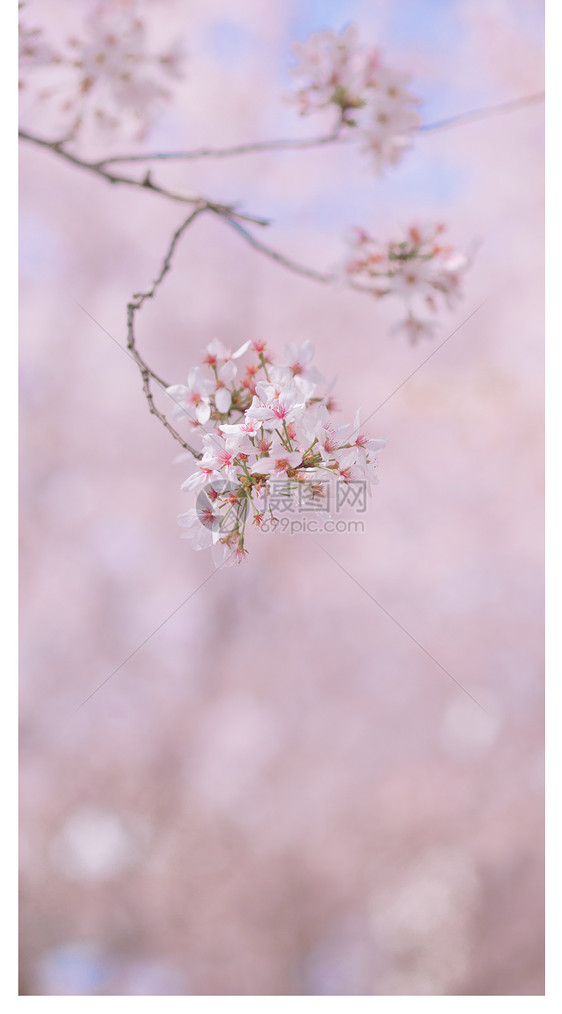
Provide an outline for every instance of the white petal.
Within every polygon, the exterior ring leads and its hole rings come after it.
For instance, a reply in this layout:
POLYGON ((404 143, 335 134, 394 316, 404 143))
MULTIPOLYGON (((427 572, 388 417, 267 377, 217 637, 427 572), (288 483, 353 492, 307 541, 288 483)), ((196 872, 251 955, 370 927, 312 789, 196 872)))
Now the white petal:
POLYGON ((228 351, 221 341, 215 337, 206 347, 205 351, 211 356, 214 356, 221 360, 225 360, 228 356, 228 351))
POLYGON ((200 471, 194 473, 184 481, 180 487, 182 491, 187 491, 198 490, 207 484, 210 479, 208 472, 200 471))
POLYGON ((260 474, 267 475, 275 468, 275 460, 269 457, 265 457, 258 460, 250 470, 252 474, 260 474))
POLYGON ((248 340, 239 347, 232 355, 232 359, 238 359, 247 351, 251 344, 249 340, 248 340))
POLYGON ((371 438, 368 443, 368 449, 369 453, 374 454, 379 453, 385 447, 387 443, 387 439, 383 438, 371 438))
POLYGON ((292 364, 298 360, 298 350, 296 344, 291 342, 285 345, 284 353, 285 359, 288 364, 292 364))
POLYGON ((200 525, 196 510, 192 508, 186 512, 178 516, 178 523, 181 527, 188 528, 200 525))
POLYGON ((208 422, 211 412, 209 401, 205 400, 200 402, 197 406, 196 411, 196 417, 198 422, 202 425, 208 422))
POLYGON ((215 402, 217 410, 222 414, 226 413, 229 411, 231 404, 231 392, 227 389, 223 387, 218 389, 215 396, 215 402))
POLYGON ((218 371, 218 378, 224 383, 229 383, 233 381, 237 374, 237 368, 235 364, 232 360, 228 360, 221 365, 218 371))
POLYGON ((189 389, 184 385, 172 385, 166 388, 166 392, 171 398, 175 400, 179 400, 183 399, 188 392, 189 389))
POLYGON ((212 556, 215 567, 218 568, 225 563, 228 557, 232 555, 232 551, 229 546, 224 543, 217 541, 212 547, 212 556))
POLYGON ((300 351, 299 358, 300 362, 306 365, 310 363, 314 356, 314 347, 313 343, 308 339, 303 345, 300 351))

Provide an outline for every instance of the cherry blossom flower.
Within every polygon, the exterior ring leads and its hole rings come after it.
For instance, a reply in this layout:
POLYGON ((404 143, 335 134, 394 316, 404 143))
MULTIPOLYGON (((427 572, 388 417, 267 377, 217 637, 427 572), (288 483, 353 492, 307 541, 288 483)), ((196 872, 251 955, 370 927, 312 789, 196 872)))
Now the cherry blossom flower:
POLYGON ((307 340, 299 349, 295 343, 288 343, 285 347, 285 359, 288 367, 291 373, 296 380, 297 384, 301 381, 307 381, 315 385, 324 382, 324 378, 315 367, 310 365, 314 355, 314 347, 311 341, 307 340))
POLYGON ((339 35, 331 30, 313 34, 306 43, 294 42, 291 47, 301 62, 291 71, 295 77, 306 77, 307 83, 297 91, 296 97, 301 113, 305 114, 316 109, 321 109, 332 103, 340 106, 342 113, 361 104, 362 100, 361 94, 365 84, 364 75, 364 56, 358 44, 358 29, 354 26, 349 26, 339 35))
POLYGON ((303 492, 323 510, 324 485, 328 481, 365 482, 368 487, 377 483, 375 457, 386 443, 358 432, 359 416, 350 435, 350 424, 335 425, 330 414, 332 385, 321 393, 322 376, 312 364, 315 349, 308 340, 300 348, 289 342, 285 348, 285 361, 272 366, 265 342, 244 343, 234 354, 215 339, 206 347, 202 365, 191 368, 187 385, 175 385, 167 390, 178 404, 176 417, 201 435, 202 450, 194 471, 183 482, 182 489, 197 496, 197 506, 179 516, 183 534, 197 550, 211 547, 216 567, 246 560, 245 538, 248 525, 262 530, 266 520, 274 526, 278 522, 274 510, 275 497, 295 509, 303 492), (229 405, 224 410, 220 403, 224 367, 228 365, 229 405), (239 362, 246 353, 253 357, 241 379, 238 374, 239 362), (255 381, 252 393, 245 382, 249 370, 255 381))
POLYGON ((294 380, 289 380, 284 387, 277 387, 267 383, 259 382, 256 386, 256 394, 250 407, 247 411, 246 417, 254 421, 261 421, 265 430, 283 429, 300 414, 304 404, 294 380))
POLYGON ((269 449, 267 455, 259 458, 252 467, 252 473, 267 475, 283 476, 295 471, 302 462, 302 454, 298 451, 289 453, 278 438, 269 449))
POLYGON ((243 356, 250 346, 250 341, 244 342, 234 353, 215 337, 206 347, 206 354, 204 362, 211 366, 219 362, 227 362, 238 359, 243 356))
POLYGON ((379 242, 362 229, 350 230, 347 239, 352 251, 345 266, 348 282, 355 287, 370 292, 378 298, 392 295, 400 298, 406 307, 407 317, 394 330, 403 330, 413 344, 421 337, 433 335, 434 325, 426 318, 427 310, 435 314, 443 303, 450 310, 460 297, 462 276, 469 264, 469 258, 442 241, 445 226, 439 224, 423 226, 412 225, 402 241, 379 242))
POLYGON ((142 0, 100 0, 90 7, 90 15, 85 19, 83 30, 65 39, 55 50, 38 29, 28 29, 20 20, 20 65, 22 69, 23 85, 27 84, 26 72, 33 67, 51 67, 53 74, 52 86, 44 86, 37 97, 51 101, 68 136, 74 136, 86 124, 107 130, 119 129, 143 137, 159 109, 171 96, 166 80, 180 77, 184 57, 180 41, 176 40, 161 53, 150 52, 142 0))
POLYGON ((219 535, 214 523, 219 520, 209 512, 198 511, 193 508, 178 516, 178 524, 185 529, 181 537, 193 539, 193 548, 198 549, 210 548, 218 539, 219 535))
POLYGON ((360 411, 358 410, 355 416, 352 433, 349 439, 353 441, 353 445, 359 449, 359 456, 362 461, 366 465, 368 458, 373 458, 386 446, 386 440, 378 438, 370 438, 361 430, 360 417, 360 411))
POLYGON ((307 42, 292 44, 300 63, 293 69, 293 76, 306 79, 293 97, 302 115, 332 106, 338 110, 337 130, 358 141, 362 149, 372 156, 376 173, 380 175, 387 166, 395 165, 411 145, 412 137, 422 121, 417 110, 420 101, 408 88, 408 76, 386 65, 379 50, 366 48, 360 44, 358 32, 354 26, 349 26, 339 35, 333 32, 314 33, 307 42))
POLYGON ((187 385, 178 385, 168 388, 168 393, 175 403, 174 418, 180 418, 186 414, 193 422, 203 425, 209 420, 211 414, 210 395, 215 389, 215 385, 211 379, 205 375, 202 367, 194 367, 189 372, 187 385))
POLYGON ((369 81, 368 98, 356 117, 356 122, 360 131, 363 149, 374 158, 376 172, 380 175, 387 165, 395 165, 410 146, 413 133, 422 122, 417 109, 420 100, 406 88, 409 77, 388 67, 378 66, 372 70, 369 81))

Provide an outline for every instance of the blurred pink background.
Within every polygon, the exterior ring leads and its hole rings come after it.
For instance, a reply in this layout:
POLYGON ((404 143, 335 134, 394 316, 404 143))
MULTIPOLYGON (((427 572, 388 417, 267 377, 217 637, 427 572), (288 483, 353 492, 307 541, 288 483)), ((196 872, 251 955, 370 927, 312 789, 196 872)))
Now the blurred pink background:
MULTIPOLYGON (((368 432, 388 438, 364 533, 317 537, 251 534, 247 564, 214 572, 210 556, 180 539, 175 515, 192 503, 178 488, 190 469, 172 462, 179 449, 147 409, 137 368, 104 332, 125 344, 125 303, 153 279, 184 210, 147 193, 114 188, 27 144, 21 148, 21 888, 21 992, 25 994, 208 995, 514 995, 543 993, 543 471, 542 467, 543 313, 542 105, 420 137, 399 167, 379 180, 349 146, 158 167, 158 178, 276 221, 261 238, 306 265, 328 271, 340 262, 348 224, 388 237, 415 221, 445 220, 452 243, 462 249, 481 243, 457 311, 441 315, 438 338, 413 348, 389 332, 402 307, 300 278, 262 257, 220 221, 203 217, 186 234, 158 298, 139 317, 139 342, 149 364, 170 383, 180 383, 213 336, 232 346, 262 337, 281 355, 285 341, 315 342, 317 367, 329 378, 336 374, 342 422, 375 411, 368 432), (368 596, 372 596, 483 706, 479 708, 368 596), (387 402, 388 397, 483 300, 476 315, 387 402), (160 624, 164 624, 80 710, 75 710, 160 624)), ((306 2, 168 0, 146 4, 155 39, 183 36, 188 56, 185 79, 142 147, 159 150, 318 134, 330 119, 300 119, 283 98, 290 89, 290 41, 353 21, 393 65, 411 72, 425 122, 540 91, 542 84, 542 5, 531 0, 306 2)), ((29 3, 30 21, 71 31, 67 3, 29 3)), ((85 147, 86 156, 135 149, 129 141, 85 147)), ((44 113, 32 126, 53 137, 44 113)))

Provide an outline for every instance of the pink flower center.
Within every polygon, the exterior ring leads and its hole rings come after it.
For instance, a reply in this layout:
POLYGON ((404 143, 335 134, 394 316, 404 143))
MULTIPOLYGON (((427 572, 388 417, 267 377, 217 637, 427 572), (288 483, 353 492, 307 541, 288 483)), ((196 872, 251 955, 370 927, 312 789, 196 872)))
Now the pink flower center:
POLYGON ((332 452, 336 450, 338 445, 335 437, 331 434, 326 434, 323 444, 324 448, 327 452, 332 452))

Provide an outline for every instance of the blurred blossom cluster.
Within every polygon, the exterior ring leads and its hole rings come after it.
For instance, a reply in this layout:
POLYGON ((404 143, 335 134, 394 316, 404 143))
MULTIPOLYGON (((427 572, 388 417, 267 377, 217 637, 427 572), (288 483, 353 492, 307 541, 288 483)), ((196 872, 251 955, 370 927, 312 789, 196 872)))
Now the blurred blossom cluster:
POLYGON ((441 224, 423 226, 411 225, 404 240, 383 242, 374 238, 361 228, 353 228, 348 231, 347 239, 352 251, 345 268, 348 279, 357 287, 364 289, 379 298, 389 295, 399 296, 407 307, 407 318, 394 328, 405 332, 413 344, 422 336, 433 336, 434 325, 422 315, 428 311, 437 313, 443 303, 450 310, 461 295, 460 287, 462 275, 469 263, 469 258, 441 240, 445 227, 441 224))
POLYGON ((301 346, 286 344, 284 363, 274 364, 264 341, 256 341, 250 346, 256 357, 246 365, 245 372, 240 378, 237 362, 250 348, 249 340, 233 353, 215 338, 207 347, 203 365, 190 369, 187 385, 175 385, 167 389, 176 404, 175 418, 189 420, 192 429, 201 435, 203 452, 196 470, 182 485, 183 490, 202 493, 196 507, 179 516, 180 525, 186 529, 183 537, 192 538, 195 550, 211 547, 215 564, 241 562, 246 558, 245 537, 247 521, 259 528, 266 518, 276 520, 271 510, 271 482, 275 480, 275 494, 290 503, 300 501, 304 486, 312 500, 323 498, 326 475, 345 483, 360 481, 370 485, 377 482, 375 458, 387 441, 368 437, 360 431, 359 412, 352 424, 334 425, 330 416, 335 406, 330 390, 320 396, 317 392, 324 380, 312 363, 315 349, 309 340, 301 346))
POLYGON ((294 77, 306 79, 304 85, 296 91, 295 99, 303 115, 331 106, 338 107, 341 128, 361 142, 364 150, 373 157, 378 175, 388 166, 396 164, 410 146, 412 134, 422 122, 416 107, 420 100, 408 90, 409 76, 386 65, 379 50, 360 45, 358 29, 351 25, 340 34, 328 31, 313 34, 307 42, 292 44, 300 62, 293 70, 294 77))
POLYGON ((25 24, 26 5, 22 4, 23 14, 19 26, 21 79, 20 89, 33 90, 35 98, 50 101, 62 120, 61 126, 68 136, 74 136, 84 122, 106 130, 133 133, 140 139, 145 134, 162 103, 170 98, 171 94, 165 83, 166 79, 181 77, 184 57, 180 43, 176 40, 168 49, 153 54, 149 48, 147 27, 139 0, 100 0, 92 6, 83 26, 83 33, 69 35, 56 46, 47 40, 41 28, 29 27, 25 24), (50 69, 52 81, 49 86, 33 88, 34 82, 29 73, 37 69, 50 69))

